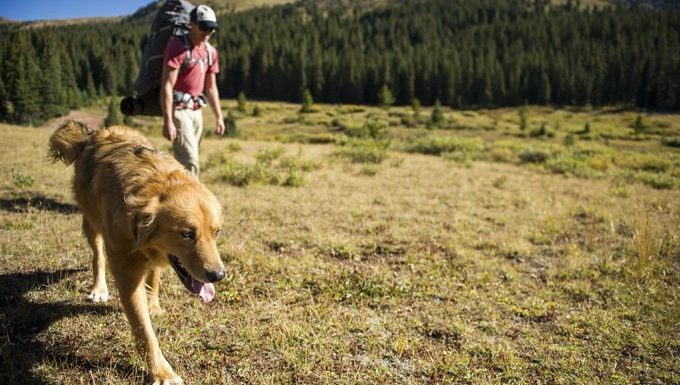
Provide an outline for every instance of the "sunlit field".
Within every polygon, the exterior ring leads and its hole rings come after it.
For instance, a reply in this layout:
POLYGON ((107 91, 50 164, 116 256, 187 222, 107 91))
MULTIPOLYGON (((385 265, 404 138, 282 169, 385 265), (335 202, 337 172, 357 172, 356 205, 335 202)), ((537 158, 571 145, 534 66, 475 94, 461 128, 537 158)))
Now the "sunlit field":
MULTIPOLYGON (((222 105, 231 114, 230 137, 205 136, 202 145, 202 181, 214 192, 224 207, 223 236, 218 243, 228 274, 217 286, 217 298, 207 306, 186 291, 171 270, 162 275, 161 305, 167 312, 153 320, 164 355, 188 384, 680 384, 680 149, 680 116, 613 109, 523 107, 519 109, 477 110, 401 106, 389 108, 343 105, 313 105, 310 112, 300 113, 300 105, 248 101, 240 107, 231 99, 222 105)), ((144 384, 145 364, 137 353, 113 283, 109 303, 96 305, 85 299, 92 281, 89 249, 81 230, 81 218, 69 188, 73 169, 46 161, 47 140, 58 120, 36 128, 0 125, 0 368, 1 384, 144 384)), ((142 131, 163 151, 170 151, 157 119, 134 118, 128 122, 142 131)), ((104 119, 106 101, 99 107, 73 114, 94 127, 104 119)), ((206 131, 215 127, 210 112, 206 112, 206 131)))

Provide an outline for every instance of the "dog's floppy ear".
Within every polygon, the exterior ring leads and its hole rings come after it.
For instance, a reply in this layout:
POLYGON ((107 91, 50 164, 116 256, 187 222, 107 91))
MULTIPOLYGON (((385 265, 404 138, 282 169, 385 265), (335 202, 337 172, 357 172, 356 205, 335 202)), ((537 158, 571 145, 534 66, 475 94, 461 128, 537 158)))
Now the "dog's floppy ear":
POLYGON ((148 241, 156 226, 156 216, 159 202, 158 198, 153 198, 134 216, 134 220, 132 224, 132 230, 134 238, 134 249, 137 250, 142 248, 144 244, 148 241))

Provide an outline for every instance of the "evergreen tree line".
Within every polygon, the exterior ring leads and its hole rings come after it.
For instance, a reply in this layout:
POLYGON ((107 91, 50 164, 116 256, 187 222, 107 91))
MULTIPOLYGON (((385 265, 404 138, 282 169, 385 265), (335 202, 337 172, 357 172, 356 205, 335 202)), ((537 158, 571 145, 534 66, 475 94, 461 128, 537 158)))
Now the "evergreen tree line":
POLYGON ((680 107, 680 12, 626 7, 582 11, 575 5, 550 7, 540 0, 531 3, 520 0, 423 0, 401 2, 388 8, 361 13, 350 8, 318 9, 309 1, 304 13, 292 5, 222 17, 217 39, 224 75, 220 79, 221 94, 232 97, 243 91, 250 97, 300 102, 304 89, 310 89, 315 101, 376 104, 382 87, 386 84, 398 103, 406 105, 416 98, 424 105, 433 105, 437 101, 455 108, 513 106, 524 104, 586 105, 625 104, 651 109, 676 110, 680 107))
MULTIPOLYGON (((395 2, 388 7, 368 11, 342 6, 318 8, 312 1, 219 16, 220 28, 211 41, 219 49, 221 69, 219 86, 222 97, 234 97, 243 91, 250 98, 300 102, 306 89, 317 102, 375 104, 380 90, 386 85, 398 104, 410 104, 416 99, 424 105, 442 104, 458 108, 512 106, 524 104, 586 105, 623 104, 658 110, 679 110, 680 36, 680 12, 629 7, 583 10, 571 5, 548 7, 545 0, 528 3, 522 0, 424 0, 395 2)), ((142 44, 151 23, 147 20, 4 31, 0 44, 0 120, 27 123, 58 115, 103 96, 124 94, 138 73, 142 44)))
POLYGON ((0 121, 24 124, 36 124, 52 117, 67 114, 69 110, 89 105, 101 97, 124 94, 131 83, 135 80, 142 54, 141 48, 142 40, 148 31, 148 26, 137 23, 101 23, 62 27, 48 27, 7 31, 2 31, 3 37, 0 41, 0 114, 0 121))

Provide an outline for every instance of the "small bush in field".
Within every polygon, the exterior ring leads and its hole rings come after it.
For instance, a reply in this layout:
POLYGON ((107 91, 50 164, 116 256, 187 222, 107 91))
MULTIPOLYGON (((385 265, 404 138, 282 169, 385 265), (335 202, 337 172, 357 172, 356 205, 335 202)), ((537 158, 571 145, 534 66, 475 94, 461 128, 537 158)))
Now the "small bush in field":
POLYGON ((643 120, 643 119, 642 115, 638 115, 635 121, 632 126, 632 129, 633 127, 635 133, 638 134, 644 133, 647 129, 647 127, 643 120))
POLYGON ((427 128, 430 129, 438 127, 444 123, 444 116, 440 101, 436 99, 436 102, 427 125, 427 128))
POLYGON ((647 185, 657 189, 664 190, 669 190, 674 188, 678 184, 678 180, 672 176, 664 174, 657 174, 645 172, 641 172, 636 175, 636 179, 647 185))
POLYGON ((235 138, 239 137, 239 131, 237 125, 237 121, 236 117, 233 112, 234 111, 229 110, 227 117, 224 120, 225 127, 226 131, 226 136, 231 138, 235 138))
POLYGON ((333 154, 337 157, 348 159, 354 163, 372 163, 379 164, 387 158, 387 148, 389 145, 389 141, 377 141, 371 140, 349 138, 339 143, 342 146, 333 154))
POLYGON ((485 159, 495 162, 508 163, 512 163, 516 162, 518 158, 516 152, 510 149, 501 147, 497 148, 491 148, 485 154, 485 159))
POLYGON ((303 92, 302 101, 302 105, 300 111, 302 113, 308 113, 312 112, 313 100, 313 98, 311 92, 306 87, 303 92))
POLYGON ((282 147, 278 147, 274 149, 266 149, 258 151, 255 157, 256 158, 256 162, 261 164, 270 165, 275 160, 279 159, 285 152, 285 151, 282 147))
POLYGON ((520 107, 518 111, 519 117, 519 127, 520 131, 525 131, 528 127, 528 112, 526 107, 520 107))
POLYGON ((622 158, 618 162, 621 167, 637 171, 644 171, 658 173, 662 173, 667 171, 671 168, 672 164, 671 162, 667 160, 654 155, 646 154, 639 154, 635 156, 622 158))
POLYGON ((546 163, 551 156, 551 153, 546 150, 540 149, 526 149, 519 154, 519 158, 522 163, 546 163))
POLYGON ((462 165, 466 167, 471 167, 472 163, 475 159, 474 154, 467 152, 451 152, 442 154, 442 157, 446 160, 462 165))
POLYGON ((409 152, 420 153, 430 155, 441 155, 445 153, 463 152, 477 155, 484 147, 480 139, 450 136, 448 137, 426 137, 415 141, 407 146, 406 149, 409 152))
POLYGON ((301 187, 304 183, 304 177, 301 171, 295 169, 291 169, 287 174, 283 180, 282 179, 281 185, 288 187, 301 187))
POLYGON ((237 108, 241 113, 245 113, 246 112, 247 104, 247 100, 244 92, 241 91, 238 95, 237 102, 237 108))
POLYGON ((385 85, 387 84, 383 85, 378 94, 378 105, 384 109, 388 109, 394 104, 395 100, 395 99, 391 91, 387 85, 385 85))
POLYGON ((359 175, 367 176, 371 177, 377 175, 380 169, 378 165, 372 164, 366 164, 368 165, 364 165, 359 171, 359 175))
POLYGON ((530 137, 542 137, 547 135, 547 128, 545 122, 542 122, 540 127, 531 131, 530 133, 530 137))
POLYGON ((585 159, 576 158, 569 155, 565 154, 559 157, 549 159, 546 163, 546 168, 554 173, 582 177, 592 177, 596 176, 596 172, 590 168, 588 163, 585 159))
POLYGON ((413 112, 413 116, 416 121, 420 119, 421 105, 420 101, 416 98, 414 98, 411 103, 411 107, 413 112))
POLYGON ((601 156, 594 156, 588 160, 588 166, 594 170, 602 172, 609 170, 613 165, 610 158, 601 156))
POLYGON ((12 168, 12 181, 14 186, 19 189, 29 188, 34 185, 34 178, 31 176, 18 171, 12 168))
POLYGON ((666 137, 662 139, 662 144, 666 146, 671 147, 680 148, 680 136, 674 136, 670 137, 666 137))
POLYGON ((361 127, 347 127, 345 133, 348 136, 353 138, 366 139, 380 140, 384 139, 386 130, 386 125, 383 121, 376 119, 367 119, 361 127))
POLYGON ((286 157, 282 148, 260 150, 256 155, 255 165, 239 162, 231 154, 223 153, 210 158, 209 164, 218 165, 218 179, 232 185, 242 187, 261 184, 268 185, 275 185, 289 187, 301 187, 304 183, 304 173, 317 167, 313 162, 304 160, 299 157, 286 157))

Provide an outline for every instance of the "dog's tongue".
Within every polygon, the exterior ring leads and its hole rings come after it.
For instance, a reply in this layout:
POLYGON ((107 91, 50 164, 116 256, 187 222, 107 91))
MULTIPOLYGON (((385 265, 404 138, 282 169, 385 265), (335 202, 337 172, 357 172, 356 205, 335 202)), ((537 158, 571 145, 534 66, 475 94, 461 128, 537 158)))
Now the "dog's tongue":
POLYGON ((192 278, 192 286, 194 293, 201 297, 204 303, 208 303, 214 299, 215 295, 215 289, 213 283, 204 283, 196 280, 192 278))

